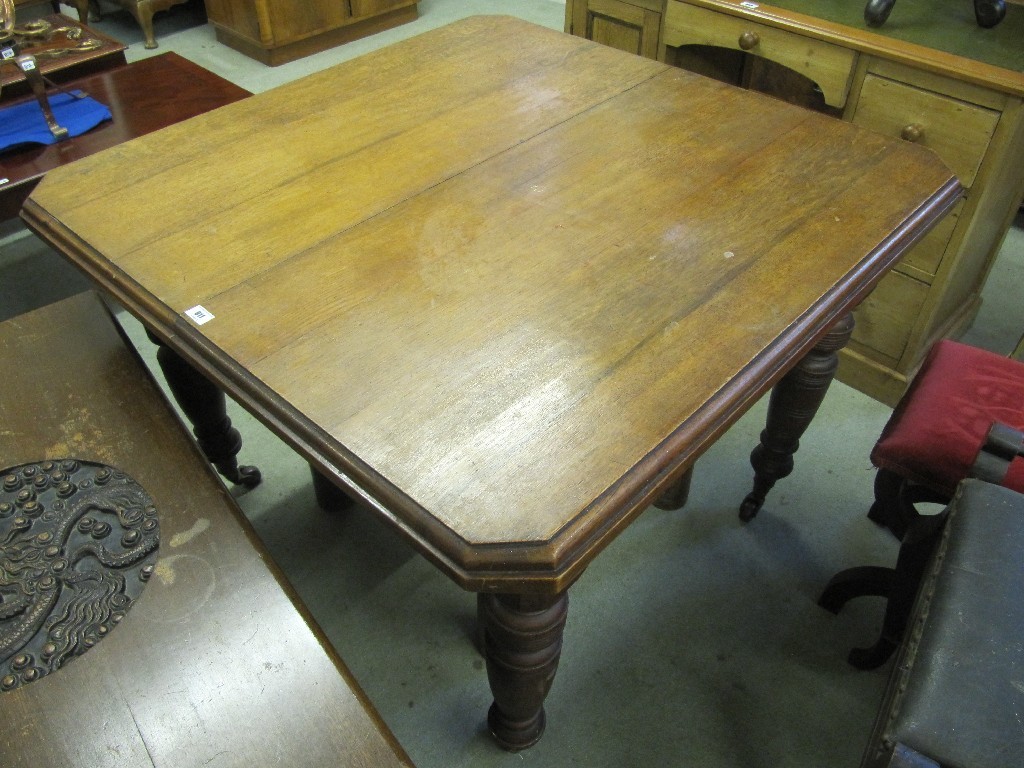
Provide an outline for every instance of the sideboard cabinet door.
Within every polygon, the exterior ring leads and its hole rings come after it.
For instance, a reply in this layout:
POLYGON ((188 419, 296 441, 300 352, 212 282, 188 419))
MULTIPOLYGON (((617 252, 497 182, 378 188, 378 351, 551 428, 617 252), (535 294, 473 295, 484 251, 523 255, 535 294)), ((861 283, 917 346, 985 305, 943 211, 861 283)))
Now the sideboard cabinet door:
POLYGON ((417 0, 204 0, 208 17, 220 42, 272 66, 284 63, 414 20, 417 16, 417 0))
POLYGON ((391 10, 409 4, 408 0, 349 0, 353 18, 359 18, 369 16, 374 16, 391 10))
POLYGON ((322 31, 342 25, 349 17, 346 0, 302 0, 302 2, 270 2, 266 4, 275 43, 284 43, 299 40, 322 31))
POLYGON ((657 58, 662 17, 662 0, 568 0, 566 6, 566 31, 605 45, 649 58, 657 58))

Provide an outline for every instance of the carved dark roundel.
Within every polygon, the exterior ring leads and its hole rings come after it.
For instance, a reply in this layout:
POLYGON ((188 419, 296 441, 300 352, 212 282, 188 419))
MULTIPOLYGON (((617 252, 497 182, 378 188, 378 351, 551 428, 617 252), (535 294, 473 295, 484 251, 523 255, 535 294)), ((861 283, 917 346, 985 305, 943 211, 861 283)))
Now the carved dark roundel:
POLYGON ((115 468, 74 459, 60 459, 0 469, 0 691, 9 691, 56 670, 96 644, 120 622, 141 592, 156 563, 159 534, 157 512, 148 494, 132 479, 115 468))

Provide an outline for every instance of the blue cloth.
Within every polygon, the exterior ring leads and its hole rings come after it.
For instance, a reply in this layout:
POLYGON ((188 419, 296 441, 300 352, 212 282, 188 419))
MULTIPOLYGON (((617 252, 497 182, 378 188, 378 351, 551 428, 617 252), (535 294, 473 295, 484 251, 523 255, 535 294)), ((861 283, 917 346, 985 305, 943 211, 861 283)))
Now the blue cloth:
MULTIPOLYGON (((0 151, 22 144, 53 144, 57 141, 50 132, 38 100, 33 99, 13 106, 0 109, 0 151)), ((112 117, 110 110, 104 105, 85 95, 80 91, 74 91, 78 98, 66 93, 58 93, 48 98, 57 123, 67 129, 71 137, 80 135, 112 117)))

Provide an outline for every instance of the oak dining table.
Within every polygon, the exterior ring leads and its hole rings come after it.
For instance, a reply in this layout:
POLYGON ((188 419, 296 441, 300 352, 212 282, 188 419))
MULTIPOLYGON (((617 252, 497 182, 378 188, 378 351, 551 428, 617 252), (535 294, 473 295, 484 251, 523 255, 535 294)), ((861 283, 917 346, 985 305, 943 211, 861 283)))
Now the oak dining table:
POLYGON ((483 15, 458 21, 47 173, 21 212, 26 223, 145 324, 162 345, 253 413, 337 487, 357 496, 462 588, 477 594, 492 702, 487 722, 499 745, 514 751, 536 743, 546 724, 543 704, 559 662, 569 590, 603 549, 653 502, 680 503, 682 486, 697 458, 761 396, 772 390, 767 426, 752 456, 756 479, 741 516, 753 517, 774 482, 790 471, 799 438, 820 403, 852 326, 850 312, 909 247, 954 205, 962 192, 954 175, 929 151, 783 102, 513 18, 483 15))

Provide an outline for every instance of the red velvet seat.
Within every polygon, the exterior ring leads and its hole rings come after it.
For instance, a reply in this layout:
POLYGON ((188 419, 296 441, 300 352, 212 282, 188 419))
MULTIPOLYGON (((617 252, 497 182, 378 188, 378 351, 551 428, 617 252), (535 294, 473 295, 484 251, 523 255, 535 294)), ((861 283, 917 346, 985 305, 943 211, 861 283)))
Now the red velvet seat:
MULTIPOLYGON (((968 476, 993 422, 1024 431, 1024 363, 954 341, 941 340, 933 346, 909 389, 898 405, 871 453, 872 463, 877 467, 924 486, 949 498, 960 480, 968 476)), ((1002 485, 1024 493, 1024 457, 1012 461, 1002 485)))

